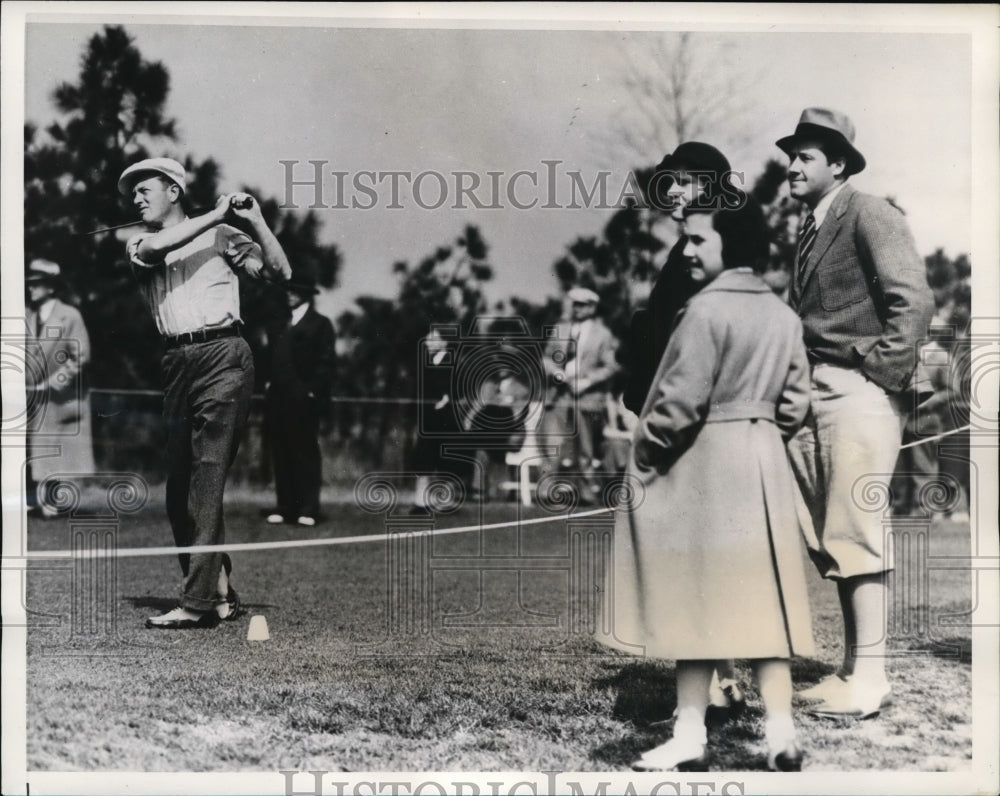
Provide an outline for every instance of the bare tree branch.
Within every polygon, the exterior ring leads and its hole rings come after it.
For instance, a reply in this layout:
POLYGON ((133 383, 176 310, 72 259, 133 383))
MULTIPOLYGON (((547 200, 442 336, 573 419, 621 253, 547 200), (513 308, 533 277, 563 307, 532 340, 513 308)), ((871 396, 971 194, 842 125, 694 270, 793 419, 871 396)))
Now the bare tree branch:
POLYGON ((608 134, 598 134, 606 157, 619 164, 626 157, 632 166, 649 166, 683 141, 706 138, 725 152, 741 149, 749 143, 749 89, 755 76, 741 70, 734 64, 724 39, 708 34, 682 32, 657 35, 637 34, 626 39, 623 45, 624 73, 621 80, 623 98, 622 109, 608 134))

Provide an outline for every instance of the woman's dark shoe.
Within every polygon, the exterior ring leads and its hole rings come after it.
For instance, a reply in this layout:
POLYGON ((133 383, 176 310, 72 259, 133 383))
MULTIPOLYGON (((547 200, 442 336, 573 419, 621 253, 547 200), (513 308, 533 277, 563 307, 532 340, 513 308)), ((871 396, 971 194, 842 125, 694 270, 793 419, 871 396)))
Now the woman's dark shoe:
POLYGON ((792 742, 783 749, 777 751, 772 749, 768 757, 768 768, 773 771, 788 772, 797 772, 801 771, 804 755, 802 751, 796 743, 792 742))
POLYGON ((737 681, 732 679, 722 679, 720 682, 721 689, 728 703, 729 718, 736 718, 743 714, 746 708, 746 701, 745 696, 737 681))

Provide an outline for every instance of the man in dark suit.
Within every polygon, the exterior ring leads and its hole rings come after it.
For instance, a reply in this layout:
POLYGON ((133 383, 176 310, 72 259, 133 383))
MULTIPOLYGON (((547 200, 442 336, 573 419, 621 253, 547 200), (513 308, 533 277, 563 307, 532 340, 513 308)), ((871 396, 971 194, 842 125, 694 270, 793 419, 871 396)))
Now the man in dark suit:
POLYGON ((798 696, 821 703, 813 711, 820 715, 868 717, 889 702, 890 688, 885 671, 887 574, 892 568, 892 550, 887 548, 882 514, 864 510, 865 482, 891 477, 901 441, 903 415, 914 393, 917 343, 926 336, 934 305, 924 267, 902 213, 886 201, 855 190, 846 180, 866 167, 865 159, 854 145, 854 126, 843 113, 821 108, 807 108, 793 134, 776 143, 790 158, 788 177, 791 193, 808 211, 801 228, 789 302, 801 317, 812 370, 811 416, 789 446, 789 453, 812 523, 804 522, 808 549, 822 575, 836 581, 844 620, 845 648, 843 661, 838 672, 798 696))
POLYGON ((312 277, 300 275, 285 284, 291 316, 287 326, 277 332, 270 346, 270 376, 266 392, 266 418, 274 465, 277 500, 277 507, 267 518, 268 523, 296 522, 307 527, 315 525, 319 512, 322 462, 318 439, 320 420, 328 415, 335 360, 335 332, 330 320, 314 310, 312 298, 319 292, 312 277))

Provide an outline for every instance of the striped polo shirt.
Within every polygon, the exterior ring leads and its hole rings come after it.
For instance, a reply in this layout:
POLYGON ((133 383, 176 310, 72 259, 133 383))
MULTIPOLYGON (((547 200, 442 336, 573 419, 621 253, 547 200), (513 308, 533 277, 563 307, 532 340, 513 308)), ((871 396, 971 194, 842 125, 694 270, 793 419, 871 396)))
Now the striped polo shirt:
POLYGON ((146 263, 136 255, 141 242, 154 232, 141 233, 128 240, 127 254, 148 306, 162 335, 169 336, 232 325, 241 320, 237 270, 241 269, 250 276, 260 278, 265 269, 260 246, 243 232, 229 225, 221 224, 203 232, 183 246, 168 253, 161 263, 146 263))

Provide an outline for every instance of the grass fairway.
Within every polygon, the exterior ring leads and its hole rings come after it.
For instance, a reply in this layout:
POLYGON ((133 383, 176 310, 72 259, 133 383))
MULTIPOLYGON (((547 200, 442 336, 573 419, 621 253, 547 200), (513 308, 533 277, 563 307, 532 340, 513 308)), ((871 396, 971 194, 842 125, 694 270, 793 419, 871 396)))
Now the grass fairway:
MULTIPOLYGON (((331 771, 625 771, 639 752, 669 737, 676 690, 672 663, 640 660, 603 650, 587 634, 585 601, 593 589, 571 573, 573 546, 565 522, 437 537, 417 569, 380 543, 236 553, 234 582, 250 614, 207 631, 148 631, 143 619, 175 605, 180 572, 174 556, 122 558, 116 564, 117 589, 107 624, 93 632, 92 616, 73 612, 73 569, 32 565, 28 575, 27 608, 45 615, 29 629, 27 656, 27 758, 29 770, 262 771, 321 769, 331 771), (265 615, 272 637, 266 642, 246 641, 250 615, 265 615), (535 558, 532 570, 502 564, 517 555, 535 558)), ((894 770, 955 771, 969 767, 972 751, 970 633, 961 614, 970 610, 970 575, 959 570, 926 570, 921 557, 969 555, 969 525, 937 521, 909 551, 919 601, 895 609, 890 668, 896 703, 876 719, 860 723, 820 719, 797 712, 808 771, 894 770)), ((330 520, 313 529, 266 526, 256 505, 248 501, 227 506, 228 541, 237 542, 383 533, 386 520, 348 505, 328 507, 330 520)), ((750 705, 740 719, 712 727, 709 736, 713 770, 751 771, 764 769, 761 706, 747 667, 740 663, 750 705)), ((835 589, 808 569, 818 656, 792 663, 797 686, 809 684, 832 671, 839 657, 841 629, 835 589)), ((161 507, 122 519, 118 547, 165 545, 172 539, 161 507)), ((70 524, 65 518, 28 525, 33 551, 65 549, 70 545, 70 524)), ((516 506, 490 504, 482 510, 485 523, 515 519, 516 506)), ((477 511, 466 508, 436 521, 441 528, 475 523, 477 511)), ((100 595, 86 594, 79 605, 100 604, 100 595)), ((91 576, 78 572, 77 594, 91 576)))

